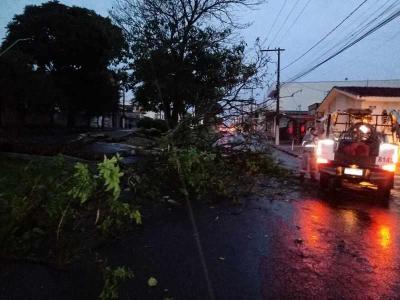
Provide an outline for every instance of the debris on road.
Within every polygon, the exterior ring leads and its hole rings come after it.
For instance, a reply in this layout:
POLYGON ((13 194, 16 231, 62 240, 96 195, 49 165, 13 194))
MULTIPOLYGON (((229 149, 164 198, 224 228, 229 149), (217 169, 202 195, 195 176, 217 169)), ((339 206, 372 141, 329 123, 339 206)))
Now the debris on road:
POLYGON ((153 287, 155 287, 158 283, 157 279, 153 277, 150 277, 148 280, 148 286, 153 287))

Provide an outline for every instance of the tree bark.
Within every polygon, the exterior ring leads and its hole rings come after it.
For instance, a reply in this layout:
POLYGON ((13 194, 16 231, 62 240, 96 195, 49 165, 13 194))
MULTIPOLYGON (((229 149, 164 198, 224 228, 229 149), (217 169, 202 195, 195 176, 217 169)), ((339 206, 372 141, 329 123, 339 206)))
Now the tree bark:
POLYGON ((67 114, 67 128, 71 129, 74 128, 75 124, 74 116, 74 112, 71 110, 69 110, 67 114))
POLYGON ((87 128, 90 129, 91 125, 91 115, 89 114, 87 114, 87 128))
POLYGON ((0 103, 0 127, 4 126, 3 125, 3 120, 2 116, 3 112, 3 106, 1 102, 0 103))

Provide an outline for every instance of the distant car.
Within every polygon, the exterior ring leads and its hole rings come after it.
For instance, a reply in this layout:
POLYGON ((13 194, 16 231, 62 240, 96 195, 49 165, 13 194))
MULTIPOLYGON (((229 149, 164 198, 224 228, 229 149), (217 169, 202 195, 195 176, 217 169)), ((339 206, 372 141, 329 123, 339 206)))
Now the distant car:
POLYGON ((232 133, 228 132, 224 132, 226 133, 223 133, 222 137, 215 142, 214 146, 230 146, 239 145, 245 142, 245 138, 244 138, 243 134, 236 132, 232 133))
POLYGON ((252 134, 246 133, 236 132, 234 133, 226 133, 213 145, 216 147, 221 147, 232 148, 233 150, 237 150, 257 152, 266 152, 266 141, 260 136, 252 134))

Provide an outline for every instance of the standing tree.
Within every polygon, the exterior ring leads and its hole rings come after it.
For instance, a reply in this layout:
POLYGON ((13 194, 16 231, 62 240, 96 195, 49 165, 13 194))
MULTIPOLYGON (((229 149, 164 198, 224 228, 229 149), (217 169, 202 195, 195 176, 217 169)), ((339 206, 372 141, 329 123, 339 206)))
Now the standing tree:
POLYGON ((254 55, 251 62, 245 56, 245 42, 232 43, 234 30, 238 28, 230 11, 236 6, 253 7, 262 1, 247 0, 116 0, 111 15, 116 24, 120 26, 130 44, 130 65, 132 70, 131 85, 137 102, 146 109, 164 112, 165 117, 171 127, 175 127, 179 119, 189 112, 204 122, 215 120, 215 116, 221 113, 223 108, 230 108, 240 102, 245 101, 241 98, 243 89, 258 86, 263 75, 263 69, 266 65, 265 57, 259 54, 254 55))
POLYGON ((39 6, 27 6, 23 14, 15 16, 7 26, 8 32, 1 48, 5 48, 20 38, 32 38, 28 42, 20 43, 15 51, 10 51, 1 58, 3 65, 16 65, 15 58, 16 53, 24 57, 20 62, 19 70, 24 67, 27 74, 18 78, 15 87, 25 85, 27 76, 44 78, 44 84, 36 86, 26 95, 20 97, 7 91, 7 97, 11 102, 14 95, 14 102, 26 101, 26 97, 30 99, 30 103, 24 103, 22 107, 29 107, 34 112, 38 109, 45 109, 50 116, 57 110, 65 113, 68 117, 68 125, 73 127, 75 114, 84 114, 88 116, 114 111, 118 106, 119 92, 118 82, 115 78, 116 74, 111 67, 119 62, 122 57, 125 46, 125 40, 120 28, 112 24, 110 18, 105 18, 88 9, 66 6, 55 1, 51 1, 39 6), (43 100, 31 96, 32 93, 40 94, 43 100))

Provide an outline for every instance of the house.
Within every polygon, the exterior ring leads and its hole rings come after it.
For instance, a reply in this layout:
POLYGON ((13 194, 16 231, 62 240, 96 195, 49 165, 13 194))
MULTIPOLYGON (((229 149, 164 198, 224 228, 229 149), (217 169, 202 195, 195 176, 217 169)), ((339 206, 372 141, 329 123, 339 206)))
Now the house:
POLYGON ((315 103, 313 104, 308 106, 308 111, 310 115, 316 115, 318 107, 319 107, 320 103, 315 103))
MULTIPOLYGON (((279 125, 280 131, 280 141, 295 141, 295 143, 300 143, 308 127, 313 125, 315 117, 307 111, 286 111, 280 111, 279 125)), ((267 137, 273 138, 275 134, 275 112, 271 111, 267 111, 265 114, 265 130, 267 137)))
MULTIPOLYGON (((381 88, 400 88, 400 79, 388 80, 340 81, 303 82, 288 82, 282 84, 280 94, 280 134, 281 140, 291 140, 300 141, 307 127, 312 125, 314 118, 318 112, 323 112, 326 104, 320 107, 321 103, 332 92, 333 88, 348 87, 356 87, 365 88, 377 86, 381 88)), ((275 115, 274 111, 264 109, 264 119, 258 122, 263 124, 267 136, 274 136, 275 115)), ((381 106, 377 104, 372 104, 368 106, 375 106, 376 114, 381 106)), ((268 97, 274 97, 273 91, 271 91, 268 97)))
POLYGON ((369 111, 368 117, 361 117, 363 122, 368 122, 377 126, 381 132, 385 133, 389 141, 393 141, 394 138, 392 129, 388 122, 388 115, 392 110, 400 111, 400 88, 378 87, 363 87, 346 86, 342 87, 334 87, 328 94, 319 106, 317 110, 317 116, 322 121, 321 125, 325 128, 329 128, 329 132, 335 136, 339 136, 341 132, 347 128, 348 116, 339 112, 349 112, 349 110, 361 112, 369 111), (328 115, 333 113, 333 120, 324 117, 328 115))
POLYGON ((333 87, 347 86, 364 87, 395 87, 400 88, 400 79, 395 79, 393 80, 373 80, 351 81, 347 80, 343 81, 331 81, 309 82, 287 82, 282 84, 280 94, 281 98, 280 103, 280 109, 283 111, 295 111, 293 110, 303 111, 307 110, 308 106, 313 104, 322 102, 333 87))
POLYGON ((342 87, 333 87, 331 90, 319 106, 316 113, 321 116, 338 111, 338 112, 342 111, 343 112, 350 108, 355 109, 370 109, 373 114, 381 115, 385 110, 387 113, 393 110, 400 110, 400 88, 378 87, 367 87, 346 86, 342 87))

